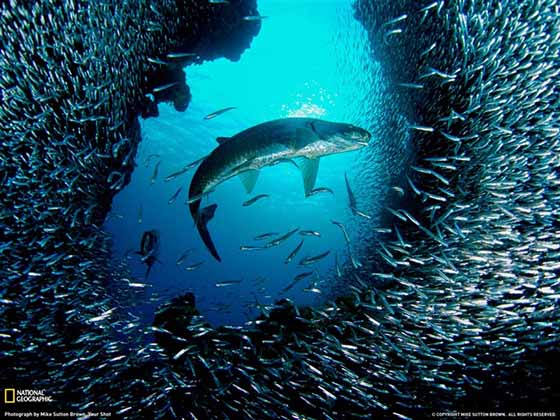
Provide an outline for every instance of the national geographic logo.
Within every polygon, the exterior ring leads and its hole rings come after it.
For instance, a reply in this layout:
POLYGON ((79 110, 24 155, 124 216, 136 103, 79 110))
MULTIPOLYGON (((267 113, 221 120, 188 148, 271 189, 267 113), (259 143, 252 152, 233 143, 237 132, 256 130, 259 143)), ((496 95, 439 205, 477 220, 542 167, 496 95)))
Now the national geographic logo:
POLYGON ((4 389, 4 403, 8 404, 13 403, 15 403, 15 389, 11 388, 13 389, 4 389))
POLYGON ((21 403, 40 403, 53 402, 52 397, 46 394, 45 390, 41 389, 37 390, 33 389, 23 389, 6 388, 4 391, 4 404, 21 403))

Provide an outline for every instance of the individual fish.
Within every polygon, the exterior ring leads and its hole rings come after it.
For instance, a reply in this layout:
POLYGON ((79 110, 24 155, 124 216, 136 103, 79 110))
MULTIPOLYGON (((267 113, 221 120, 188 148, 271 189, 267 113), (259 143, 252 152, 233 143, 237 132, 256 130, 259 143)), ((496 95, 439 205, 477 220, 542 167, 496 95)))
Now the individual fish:
POLYGON ((320 232, 311 230, 302 230, 298 233, 302 236, 308 236, 321 237, 321 236, 320 232))
POLYGON ((185 267, 184 270, 187 271, 193 271, 197 269, 202 265, 205 263, 203 262, 199 262, 195 263, 185 267))
POLYGON ((292 288, 299 282, 305 278, 313 274, 312 270, 307 272, 303 272, 295 276, 294 279, 289 285, 282 289, 282 293, 284 293, 288 291, 292 288))
POLYGON ((336 274, 338 278, 342 278, 342 271, 338 261, 338 256, 339 255, 335 254, 335 266, 336 274))
POLYGON ((277 246, 284 242, 297 232, 300 228, 296 228, 279 237, 265 244, 265 248, 269 248, 272 247, 277 246))
POLYGON ((191 253, 192 253, 193 249, 191 248, 188 249, 180 255, 176 262, 176 265, 181 265, 185 260, 187 256, 191 253))
POLYGON ((147 265, 147 270, 145 276, 146 279, 149 274, 154 263, 158 261, 157 256, 159 252, 159 233, 155 230, 144 231, 142 237, 140 247, 140 251, 135 252, 142 257, 142 262, 147 265))
POLYGON ((247 251, 262 250, 267 248, 262 246, 257 246, 241 245, 240 248, 241 251, 247 251))
POLYGON ((308 277, 314 273, 311 271, 307 271, 309 272, 304 272, 300 273, 294 277, 294 280, 299 281, 307 277, 308 277))
POLYGON ((267 16, 253 15, 243 16, 243 20, 248 21, 259 21, 263 20, 267 18, 267 16))
POLYGON ((227 0, 209 0, 207 1, 211 4, 229 4, 231 3, 227 0))
POLYGON ((249 206, 264 198, 266 198, 270 196, 267 194, 260 194, 256 196, 244 202, 243 202, 242 206, 247 207, 245 206, 249 206))
POLYGON ((160 162, 159 160, 155 166, 154 170, 150 183, 152 186, 156 181, 158 176, 160 164, 161 164, 161 160, 160 162))
POLYGON ((356 200, 352 190, 349 183, 346 172, 345 172, 344 176, 348 199, 348 203, 351 211, 353 215, 356 215, 356 200))
POLYGON ((323 193, 328 193, 332 195, 334 195, 334 194, 333 190, 327 187, 319 187, 311 190, 307 196, 308 197, 309 197, 323 193))
POLYGON ((219 288, 222 287, 228 287, 233 285, 237 285, 241 283, 243 281, 241 280, 231 280, 233 281, 228 281, 220 282, 215 284, 215 287, 219 288))
POLYGON ((138 215, 137 220, 138 224, 142 224, 143 220, 143 207, 141 202, 138 207, 138 215))
POLYGON ((147 156, 144 162, 145 167, 148 167, 153 159, 156 159, 162 156, 159 154, 151 154, 147 156))
POLYGON ((206 156, 203 157, 192 162, 188 164, 184 167, 178 171, 175 172, 167 176, 164 180, 164 182, 168 182, 187 172, 191 169, 193 168, 206 158, 206 156))
POLYGON ((346 230, 344 225, 340 222, 333 220, 331 220, 332 223, 338 227, 339 227, 343 234, 346 242, 348 246, 350 243, 350 238, 346 230))
POLYGON ((406 14, 404 14, 399 16, 384 23, 383 26, 389 26, 394 24, 405 20, 409 16, 406 14))
POLYGON ((321 260, 330 254, 330 250, 329 250, 315 256, 307 257, 302 258, 299 263, 299 265, 310 265, 315 263, 321 260))
POLYGON ((208 120, 216 118, 216 117, 229 111, 232 110, 236 109, 236 107, 227 107, 225 108, 224 108, 206 115, 206 116, 203 117, 204 120, 208 120))
POLYGON ((220 145, 200 164, 192 179, 189 190, 189 209, 202 241, 215 259, 221 261, 206 225, 214 216, 218 204, 213 204, 201 210, 201 196, 231 177, 239 175, 242 179, 247 192, 251 192, 255 185, 259 170, 280 158, 298 158, 304 181, 305 193, 308 194, 314 187, 318 169, 319 157, 360 149, 367 145, 372 135, 364 129, 348 124, 331 122, 310 118, 285 118, 260 124, 240 132, 227 140, 221 139, 220 145))
POLYGON ((175 52, 171 53, 166 54, 166 57, 169 59, 181 59, 197 57, 197 54, 195 53, 175 52))
POLYGON ((128 285, 129 287, 136 288, 142 288, 149 287, 149 285, 145 283, 133 282, 129 282, 128 285))
POLYGON ((403 188, 399 186, 392 186, 391 189, 395 191, 398 195, 400 197, 404 197, 404 195, 405 193, 403 188))
POLYGON ((298 253, 301 249, 303 245, 304 241, 304 239, 303 238, 300 242, 294 249, 286 258, 284 262, 286 264, 290 263, 293 259, 298 253))
POLYGON ((95 323, 106 319, 110 317, 116 308, 112 308, 104 312, 100 315, 95 317, 93 317, 87 320, 86 322, 91 323, 95 323))
POLYGON ((433 127, 417 125, 410 125, 409 128, 414 130, 419 131, 425 132, 432 133, 435 131, 433 127))
POLYGON ((314 286, 316 285, 312 285, 312 287, 310 287, 302 289, 304 293, 305 292, 309 292, 312 293, 321 294, 322 292, 322 290, 316 287, 314 286))
POLYGON ((270 238, 278 235, 280 233, 274 232, 268 232, 256 236, 255 238, 254 236, 254 240, 262 240, 270 238))
POLYGON ((391 30, 384 33, 383 38, 384 44, 389 45, 389 38, 396 35, 401 34, 402 34, 403 30, 401 28, 398 28, 391 30))
POLYGON ((397 83, 397 86, 410 89, 422 89, 425 87, 421 84, 411 83, 397 83))
POLYGON ((372 217, 366 213, 360 210, 356 209, 355 212, 356 215, 362 217, 366 219, 371 219, 372 217))
POLYGON ((175 82, 167 84, 159 86, 158 86, 152 89, 153 94, 154 93, 158 93, 166 90, 177 85, 178 83, 179 82, 175 82))
POLYGON ((156 58, 148 57, 147 59, 150 63, 155 64, 166 66, 170 64, 167 62, 156 58))
POLYGON ((174 203, 181 192, 183 188, 184 187, 179 187, 176 192, 172 195, 168 201, 168 204, 172 204, 174 203))

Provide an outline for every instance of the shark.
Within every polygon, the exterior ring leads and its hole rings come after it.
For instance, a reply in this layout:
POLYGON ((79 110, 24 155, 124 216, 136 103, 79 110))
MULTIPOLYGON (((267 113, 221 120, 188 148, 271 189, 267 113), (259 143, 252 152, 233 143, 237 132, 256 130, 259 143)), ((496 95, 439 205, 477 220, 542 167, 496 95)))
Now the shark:
POLYGON ((300 170, 302 175, 305 195, 308 196, 314 188, 319 166, 320 158, 329 155, 358 150, 368 145, 372 135, 365 129, 346 123, 331 122, 313 118, 284 118, 258 124, 242 131, 231 137, 217 137, 218 145, 207 157, 203 159, 194 174, 190 184, 188 201, 190 212, 202 240, 209 252, 217 261, 221 260, 207 227, 209 221, 214 217, 218 205, 214 203, 201 209, 201 201, 220 184, 233 177, 239 176, 248 194, 254 190, 260 169, 282 163, 294 163, 300 170))

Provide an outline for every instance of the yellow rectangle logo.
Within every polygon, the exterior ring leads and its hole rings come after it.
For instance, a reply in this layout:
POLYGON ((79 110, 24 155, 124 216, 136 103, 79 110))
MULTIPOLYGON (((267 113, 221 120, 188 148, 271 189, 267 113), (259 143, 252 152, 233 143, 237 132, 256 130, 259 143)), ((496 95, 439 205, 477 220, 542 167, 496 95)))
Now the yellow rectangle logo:
POLYGON ((4 396, 4 401, 6 404, 11 403, 15 403, 15 389, 5 389, 4 396))

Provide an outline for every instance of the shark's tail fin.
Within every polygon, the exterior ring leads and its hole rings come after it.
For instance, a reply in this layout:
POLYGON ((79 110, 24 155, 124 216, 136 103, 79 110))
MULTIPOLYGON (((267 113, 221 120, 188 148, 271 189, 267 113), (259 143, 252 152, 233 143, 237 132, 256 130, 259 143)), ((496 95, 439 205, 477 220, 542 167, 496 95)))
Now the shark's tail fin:
POLYGON ((213 204, 204 208, 199 212, 198 216, 195 221, 199 233, 205 245, 212 255, 217 261, 222 261, 217 251, 211 238, 207 228, 207 224, 214 216, 218 204, 213 204))

